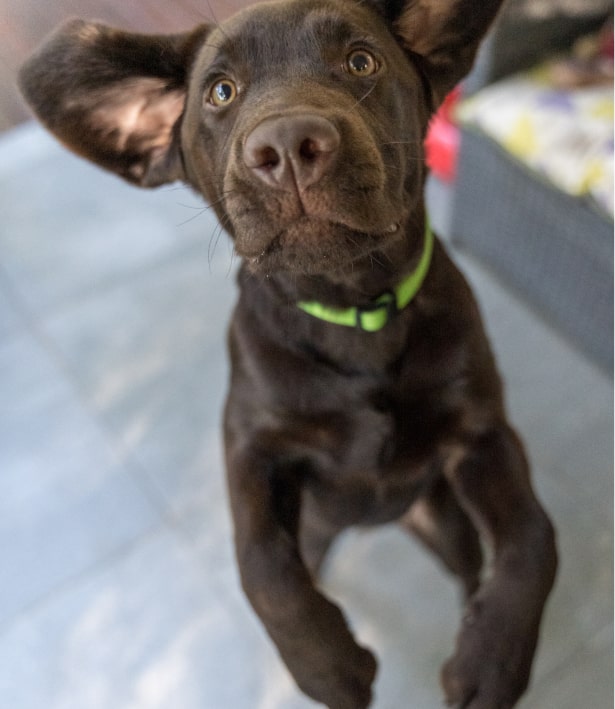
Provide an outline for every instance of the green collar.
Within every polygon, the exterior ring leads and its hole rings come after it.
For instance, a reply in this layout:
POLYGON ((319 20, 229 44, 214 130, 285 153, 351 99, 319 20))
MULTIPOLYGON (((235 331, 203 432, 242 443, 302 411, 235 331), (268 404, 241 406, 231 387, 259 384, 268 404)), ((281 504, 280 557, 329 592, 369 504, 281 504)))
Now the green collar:
POLYGON ((303 301, 297 304, 300 309, 313 316, 330 323, 355 328, 368 332, 376 332, 382 329, 397 313, 408 305, 418 292, 428 272, 432 256, 434 237, 430 227, 428 219, 426 219, 423 251, 417 267, 392 291, 386 291, 376 298, 367 306, 362 307, 338 308, 330 307, 314 301, 307 302, 303 301))

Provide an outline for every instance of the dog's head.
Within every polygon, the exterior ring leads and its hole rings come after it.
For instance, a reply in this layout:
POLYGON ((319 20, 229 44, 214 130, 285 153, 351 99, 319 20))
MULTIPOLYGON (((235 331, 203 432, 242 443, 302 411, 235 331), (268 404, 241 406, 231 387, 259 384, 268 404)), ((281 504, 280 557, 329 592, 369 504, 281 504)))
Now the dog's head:
POLYGON ((184 35, 150 36, 120 32, 99 24, 73 21, 60 28, 25 66, 20 75, 22 90, 44 124, 74 151, 140 186, 155 186, 179 179, 189 183, 209 200, 235 241, 236 250, 256 269, 320 273, 353 261, 404 235, 406 223, 421 200, 425 173, 422 144, 430 114, 471 66, 479 41, 500 5, 499 0, 281 0, 253 5, 219 26, 203 25, 184 35))

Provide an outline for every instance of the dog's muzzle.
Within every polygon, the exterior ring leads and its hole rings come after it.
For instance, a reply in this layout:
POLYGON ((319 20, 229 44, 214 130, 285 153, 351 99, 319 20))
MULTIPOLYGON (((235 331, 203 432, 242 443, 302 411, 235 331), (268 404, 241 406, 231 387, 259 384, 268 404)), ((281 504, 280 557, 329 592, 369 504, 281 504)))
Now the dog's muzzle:
POLYGON ((341 141, 340 135, 334 124, 326 118, 316 115, 302 114, 297 115, 269 117, 258 124, 247 137, 244 144, 243 159, 245 164, 256 177, 270 187, 280 190, 304 192, 307 188, 321 180, 325 174, 331 170, 336 161, 341 141))

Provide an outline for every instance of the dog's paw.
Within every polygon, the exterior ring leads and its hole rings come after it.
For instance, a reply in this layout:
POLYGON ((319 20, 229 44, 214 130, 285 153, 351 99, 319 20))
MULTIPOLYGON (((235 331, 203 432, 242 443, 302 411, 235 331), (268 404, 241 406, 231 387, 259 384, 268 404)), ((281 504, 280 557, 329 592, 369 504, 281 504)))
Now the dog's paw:
POLYGON ((348 663, 348 657, 343 662, 343 666, 336 673, 337 689, 333 700, 330 705, 330 709, 366 709, 370 705, 372 698, 372 685, 377 669, 377 663, 372 653, 365 649, 357 646, 352 662, 348 663))
POLYGON ((377 669, 377 663, 371 652, 353 643, 353 648, 346 647, 332 658, 327 667, 323 667, 320 672, 313 673, 302 689, 316 700, 321 702, 330 709, 368 709, 372 699, 372 685, 377 669))
POLYGON ((456 651, 443 667, 442 678, 447 704, 456 709, 511 709, 528 686, 532 658, 536 640, 536 631, 519 617, 494 603, 482 602, 476 597, 469 602, 458 638, 456 651))

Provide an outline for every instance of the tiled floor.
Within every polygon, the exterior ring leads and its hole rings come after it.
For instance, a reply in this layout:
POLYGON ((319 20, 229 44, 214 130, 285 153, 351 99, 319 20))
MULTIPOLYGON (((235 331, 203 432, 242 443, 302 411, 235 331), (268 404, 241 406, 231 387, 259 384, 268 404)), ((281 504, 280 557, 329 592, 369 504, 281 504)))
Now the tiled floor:
MULTIPOLYGON (((219 421, 226 383, 225 327, 234 299, 233 269, 227 240, 194 195, 171 187, 152 193, 136 190, 70 156, 35 127, 26 126, 0 141, 0 518, 0 706, 15 709, 297 709, 314 706, 298 695, 241 595, 233 563, 220 450, 219 421)), ((562 563, 557 587, 549 605, 532 688, 522 705, 526 709, 609 709, 613 706, 612 435, 612 380, 577 353, 467 256, 459 259, 479 295, 506 380, 512 418, 527 440, 537 486, 558 527, 562 563)), ((375 709, 434 709, 442 706, 437 670, 451 649, 459 610, 456 587, 427 556, 393 527, 374 532, 351 532, 341 540, 328 567, 325 589, 343 602, 361 639, 375 648, 381 660, 375 709)))

